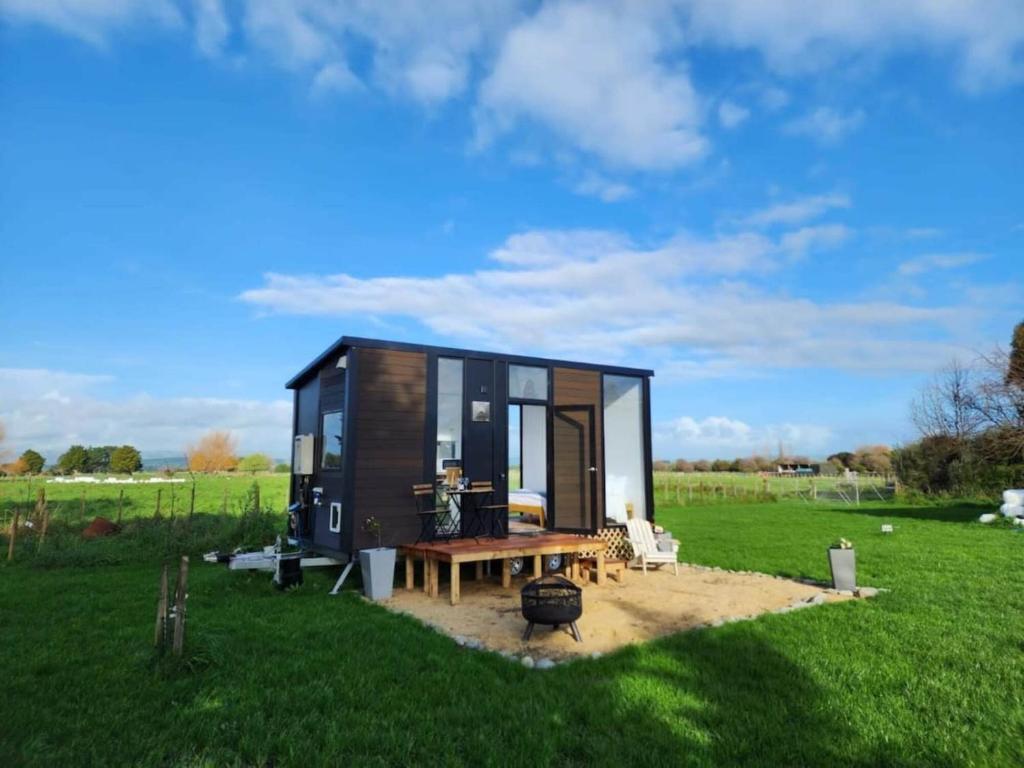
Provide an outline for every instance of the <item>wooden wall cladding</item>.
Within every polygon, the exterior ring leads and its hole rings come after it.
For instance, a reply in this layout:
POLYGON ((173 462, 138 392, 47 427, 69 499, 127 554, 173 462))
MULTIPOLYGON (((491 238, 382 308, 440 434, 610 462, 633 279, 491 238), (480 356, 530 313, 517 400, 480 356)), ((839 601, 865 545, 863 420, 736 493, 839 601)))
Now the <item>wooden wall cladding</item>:
POLYGON ((354 491, 353 550, 376 546, 376 538, 362 530, 363 522, 369 516, 375 516, 383 525, 383 542, 386 546, 414 542, 419 532, 419 523, 411 490, 413 484, 422 482, 424 439, 426 412, 427 357, 425 353, 362 348, 359 353, 354 491))

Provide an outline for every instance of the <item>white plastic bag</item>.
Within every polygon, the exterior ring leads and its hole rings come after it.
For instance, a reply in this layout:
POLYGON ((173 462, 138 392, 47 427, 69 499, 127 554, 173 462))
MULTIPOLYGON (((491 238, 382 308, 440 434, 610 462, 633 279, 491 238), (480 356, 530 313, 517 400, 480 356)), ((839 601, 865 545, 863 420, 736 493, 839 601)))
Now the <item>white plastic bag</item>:
POLYGON ((1011 489, 1003 491, 1003 500, 1005 505, 1024 506, 1024 490, 1016 489, 1011 489))
POLYGON ((1020 505, 1007 504, 1002 505, 1000 508, 1000 512, 1006 517, 1017 517, 1024 516, 1024 506, 1020 505))
POLYGON ((986 513, 979 516, 978 521, 985 524, 994 522, 997 519, 998 515, 991 513, 986 513))

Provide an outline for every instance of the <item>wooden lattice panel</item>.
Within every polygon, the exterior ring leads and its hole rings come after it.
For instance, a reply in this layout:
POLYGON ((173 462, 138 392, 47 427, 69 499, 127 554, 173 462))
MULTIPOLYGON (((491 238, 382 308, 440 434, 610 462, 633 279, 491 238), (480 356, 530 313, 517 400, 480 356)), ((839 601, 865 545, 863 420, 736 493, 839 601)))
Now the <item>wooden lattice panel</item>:
MULTIPOLYGON (((590 538, 603 540, 606 544, 605 557, 609 560, 633 560, 633 554, 632 547, 626 537, 626 529, 616 527, 599 529, 596 535, 590 538)), ((584 551, 579 554, 584 558, 596 558, 596 551, 584 551)))

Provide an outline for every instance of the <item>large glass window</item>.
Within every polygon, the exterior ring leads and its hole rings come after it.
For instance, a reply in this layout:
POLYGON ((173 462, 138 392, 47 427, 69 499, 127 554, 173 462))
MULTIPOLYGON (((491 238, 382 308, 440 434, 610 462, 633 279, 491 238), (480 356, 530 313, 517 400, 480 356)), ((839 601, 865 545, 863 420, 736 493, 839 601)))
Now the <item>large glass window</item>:
POLYGON ((509 365, 509 399, 518 399, 547 400, 548 396, 548 368, 519 365, 509 365))
POLYGON ((437 472, 443 471, 443 460, 448 459, 462 460, 463 374, 463 363, 462 359, 439 358, 438 363, 437 408, 437 472))
POLYGON ((342 470, 343 428, 343 411, 324 412, 322 419, 322 451, 321 468, 329 470, 342 470))
POLYGON ((646 479, 644 471, 644 424, 643 380, 637 377, 604 375, 603 380, 604 408, 605 501, 607 518, 622 523, 627 519, 627 505, 631 505, 635 516, 642 519, 646 517, 646 479))

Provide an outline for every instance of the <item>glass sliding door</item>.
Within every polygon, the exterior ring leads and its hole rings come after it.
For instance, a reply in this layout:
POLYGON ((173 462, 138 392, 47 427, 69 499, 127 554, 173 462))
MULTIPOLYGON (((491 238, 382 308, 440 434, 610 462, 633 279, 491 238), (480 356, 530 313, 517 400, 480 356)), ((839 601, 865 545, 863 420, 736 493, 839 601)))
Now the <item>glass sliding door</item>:
POLYGON ((605 375, 603 379, 605 484, 605 515, 610 521, 623 522, 627 519, 627 505, 632 508, 634 517, 646 518, 646 480, 644 470, 644 421, 643 380, 637 377, 605 375))

